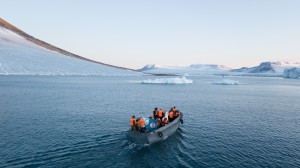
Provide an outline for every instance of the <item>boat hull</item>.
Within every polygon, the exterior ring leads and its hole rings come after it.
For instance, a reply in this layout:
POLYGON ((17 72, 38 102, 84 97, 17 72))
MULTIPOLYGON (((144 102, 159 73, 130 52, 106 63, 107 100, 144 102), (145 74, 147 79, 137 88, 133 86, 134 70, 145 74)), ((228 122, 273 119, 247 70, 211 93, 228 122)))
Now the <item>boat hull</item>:
POLYGON ((146 133, 136 132, 138 131, 132 132, 130 128, 127 135, 128 140, 129 140, 136 143, 147 144, 151 144, 165 139, 175 133, 183 119, 183 115, 184 114, 180 113, 180 116, 175 119, 175 120, 171 122, 167 125, 160 128, 151 132, 146 133))

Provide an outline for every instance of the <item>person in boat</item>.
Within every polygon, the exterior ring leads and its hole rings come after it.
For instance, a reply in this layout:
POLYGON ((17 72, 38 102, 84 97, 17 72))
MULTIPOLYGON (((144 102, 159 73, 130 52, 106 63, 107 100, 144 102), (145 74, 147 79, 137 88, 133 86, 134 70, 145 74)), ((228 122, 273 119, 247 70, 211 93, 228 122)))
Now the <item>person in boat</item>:
POLYGON ((136 120, 135 130, 138 131, 140 130, 139 122, 139 118, 137 119, 136 120))
POLYGON ((169 114, 169 122, 172 122, 173 121, 175 117, 174 114, 176 112, 170 111, 169 114))
POLYGON ((135 115, 133 115, 131 119, 131 129, 132 131, 136 131, 136 124, 135 115))
POLYGON ((175 110, 175 118, 174 119, 178 117, 179 115, 180 117, 180 112, 177 110, 175 110))
POLYGON ((165 116, 162 109, 161 108, 158 112, 158 118, 160 118, 162 120, 163 117, 165 116))
POLYGON ((155 109, 153 111, 153 116, 155 120, 158 116, 158 108, 156 106, 155 109))
POLYGON ((160 118, 157 118, 157 126, 159 129, 162 125, 162 122, 160 118))
POLYGON ((166 126, 168 123, 168 119, 166 118, 164 118, 162 122, 162 126, 166 126))
POLYGON ((142 132, 147 133, 147 132, 144 119, 142 118, 139 119, 140 132, 142 132))
POLYGON ((153 111, 153 116, 155 120, 158 116, 158 110, 156 106, 155 109, 153 111))

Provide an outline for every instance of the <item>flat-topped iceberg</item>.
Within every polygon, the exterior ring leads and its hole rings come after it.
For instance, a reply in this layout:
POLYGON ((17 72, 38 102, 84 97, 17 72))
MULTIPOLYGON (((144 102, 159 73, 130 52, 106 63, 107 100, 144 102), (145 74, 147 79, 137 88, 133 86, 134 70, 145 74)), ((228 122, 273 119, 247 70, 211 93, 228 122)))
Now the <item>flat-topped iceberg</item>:
POLYGON ((162 78, 150 79, 144 80, 140 83, 147 84, 189 84, 193 83, 193 80, 189 79, 188 79, 185 77, 179 78, 181 77, 178 77, 174 78, 162 78))
POLYGON ((228 79, 221 79, 223 80, 213 82, 212 84, 219 85, 239 85, 239 81, 236 81, 228 79))

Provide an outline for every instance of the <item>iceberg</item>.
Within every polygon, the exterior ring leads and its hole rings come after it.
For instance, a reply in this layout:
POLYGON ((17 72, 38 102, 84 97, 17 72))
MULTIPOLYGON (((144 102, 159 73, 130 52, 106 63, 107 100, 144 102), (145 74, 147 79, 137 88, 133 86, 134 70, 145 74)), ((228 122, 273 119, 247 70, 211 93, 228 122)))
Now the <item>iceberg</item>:
POLYGON ((212 84, 219 85, 239 85, 239 81, 236 81, 228 79, 221 79, 223 80, 213 82, 212 84))
POLYGON ((179 78, 181 77, 178 77, 174 78, 160 78, 152 79, 144 80, 140 83, 145 84, 189 84, 193 83, 193 80, 189 79, 188 79, 185 77, 179 78))
POLYGON ((300 68, 292 68, 288 69, 285 69, 283 74, 283 78, 294 78, 292 79, 300 78, 300 68))

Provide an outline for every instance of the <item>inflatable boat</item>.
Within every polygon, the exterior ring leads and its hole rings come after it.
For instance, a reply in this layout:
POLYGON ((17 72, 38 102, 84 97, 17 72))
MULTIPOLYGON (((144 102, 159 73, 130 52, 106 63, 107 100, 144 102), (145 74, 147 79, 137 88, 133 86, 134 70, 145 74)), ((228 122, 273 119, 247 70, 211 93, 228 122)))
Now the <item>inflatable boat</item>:
POLYGON ((174 120, 167 125, 153 131, 145 133, 140 132, 136 131, 131 131, 131 127, 129 130, 127 134, 127 136, 128 140, 136 143, 145 144, 151 144, 165 139, 171 135, 176 132, 176 131, 179 127, 180 123, 184 124, 183 123, 183 115, 181 112, 179 116, 174 120))

